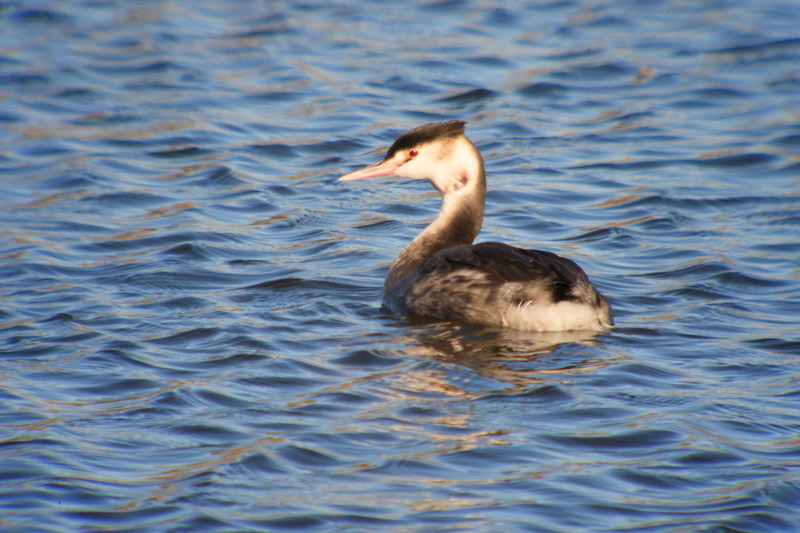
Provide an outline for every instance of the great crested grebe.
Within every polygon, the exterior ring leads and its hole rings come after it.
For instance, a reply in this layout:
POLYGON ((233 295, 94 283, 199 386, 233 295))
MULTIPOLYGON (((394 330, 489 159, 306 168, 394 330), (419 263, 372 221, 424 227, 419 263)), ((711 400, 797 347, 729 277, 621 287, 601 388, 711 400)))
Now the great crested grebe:
POLYGON ((583 270, 573 261, 550 252, 519 248, 496 242, 472 244, 482 225, 486 190, 484 163, 479 151, 465 135, 465 121, 451 121, 423 125, 401 134, 389 149, 381 162, 341 176, 338 181, 352 181, 392 174, 399 177, 428 180, 443 196, 440 214, 401 253, 392 266, 385 281, 383 303, 395 313, 536 331, 603 330, 613 325, 611 308, 604 297, 596 290, 583 270))

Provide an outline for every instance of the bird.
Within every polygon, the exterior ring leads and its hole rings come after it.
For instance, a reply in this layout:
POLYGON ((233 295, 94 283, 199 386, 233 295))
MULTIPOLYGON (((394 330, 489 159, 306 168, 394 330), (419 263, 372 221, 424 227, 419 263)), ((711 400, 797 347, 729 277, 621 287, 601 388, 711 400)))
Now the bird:
POLYGON ((606 331, 613 325, 612 310, 605 297, 597 291, 584 271, 573 261, 552 252, 521 248, 498 242, 473 243, 482 226, 487 188, 484 161, 479 151, 465 134, 466 121, 450 120, 445 122, 425 124, 400 134, 380 162, 345 174, 337 181, 346 182, 390 175, 402 178, 427 180, 442 194, 442 201, 439 215, 405 247, 391 266, 384 284, 383 305, 394 314, 440 320, 541 332, 566 331, 606 331))

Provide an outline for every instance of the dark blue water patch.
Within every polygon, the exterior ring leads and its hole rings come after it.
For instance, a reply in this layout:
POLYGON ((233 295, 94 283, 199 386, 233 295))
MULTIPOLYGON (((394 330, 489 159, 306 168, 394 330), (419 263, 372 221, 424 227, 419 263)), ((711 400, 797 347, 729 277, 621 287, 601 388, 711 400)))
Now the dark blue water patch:
POLYGON ((169 152, 178 151, 185 149, 190 149, 204 150, 198 147, 199 144, 215 144, 219 142, 219 138, 215 132, 208 130, 195 129, 183 131, 183 135, 152 136, 146 140, 148 146, 155 148, 169 148, 162 150, 151 150, 155 153, 162 151, 167 154, 165 158, 169 159, 169 152))
POLYGON ((188 261, 206 261, 210 260, 213 254, 208 253, 203 246, 199 245, 196 243, 183 243, 159 252, 159 255, 172 256, 188 261))
POLYGON ((248 455, 240 460, 229 465, 226 469, 233 475, 238 475, 253 476, 259 479, 264 475, 283 475, 296 472, 296 469, 292 468, 284 463, 278 461, 263 453, 259 452, 248 455))
POLYGON ((227 39, 248 39, 246 40, 267 38, 268 39, 280 36, 286 36, 291 34, 298 33, 298 30, 288 25, 284 22, 278 22, 276 23, 263 23, 255 25, 255 27, 239 32, 232 33, 224 37, 227 39))
MULTIPOLYGON (((122 111, 112 112, 106 110, 94 113, 67 120, 67 123, 80 126, 90 126, 104 128, 111 126, 117 126, 145 122, 145 118, 139 115, 122 111)), ((105 144, 116 147, 136 147, 149 145, 149 141, 134 139, 112 139, 105 138, 95 141, 101 145, 105 144)))
POLYGON ((791 38, 787 39, 771 40, 744 45, 740 45, 721 48, 704 51, 704 53, 715 54, 736 55, 738 56, 756 54, 760 55, 786 51, 796 52, 800 53, 800 38, 791 38))
POLYGON ((137 355, 137 353, 146 355, 149 349, 141 344, 129 341, 115 340, 104 344, 98 351, 86 357, 88 361, 93 361, 100 365, 109 367, 128 368, 140 370, 152 370, 157 367, 144 355, 137 355))
POLYGON ((355 526, 360 527, 386 528, 396 524, 399 525, 401 521, 393 517, 388 517, 377 516, 385 513, 384 509, 377 507, 369 507, 361 505, 339 505, 335 507, 338 513, 324 516, 329 522, 338 524, 342 527, 347 528, 355 526))
POLYGON ((622 28, 634 26, 628 19, 620 16, 608 15, 592 18, 580 24, 581 27, 590 28, 607 28, 613 31, 618 31, 622 28))
POLYGON ((153 157, 174 159, 185 158, 193 158, 205 155, 210 153, 210 151, 196 146, 187 146, 189 147, 178 148, 167 150, 151 152, 147 154, 153 157))
MULTIPOLYGON (((72 23, 72 17, 65 13, 50 9, 38 8, 32 8, 28 9, 17 9, 4 16, 9 22, 24 24, 65 25, 72 23)), ((8 3, 5 7, 11 7, 14 3, 8 3)))
MULTIPOLYGON (((439 463, 435 464, 429 461, 426 461, 421 458, 401 458, 403 459, 390 458, 382 461, 374 466, 366 466, 363 470, 363 472, 376 475, 385 474, 404 477, 415 478, 419 476, 424 476, 451 475, 454 470, 445 464, 439 463)), ((386 420, 390 423, 397 423, 397 420, 386 420)))
POLYGON ((768 486, 766 490, 770 497, 775 501, 790 508, 795 507, 796 502, 800 501, 800 483, 792 480, 787 480, 773 483, 768 486))
POLYGON ((148 339, 148 342, 159 345, 183 347, 189 344, 193 344, 199 341, 206 341, 217 337, 224 332, 220 328, 212 327, 198 327, 165 336, 166 337, 148 339))
POLYGON ((56 501, 61 505, 70 505, 79 507, 96 508, 111 504, 115 499, 97 491, 95 487, 85 486, 84 481, 73 478, 68 479, 58 480, 41 484, 42 490, 46 492, 45 500, 56 501))
POLYGON ((112 233, 116 233, 115 229, 98 225, 78 222, 67 220, 52 220, 36 229, 43 231, 50 231, 64 233, 68 234, 73 233, 83 235, 99 235, 112 233))
POLYGON ((270 104, 283 104, 294 101, 309 98, 309 93, 295 89, 282 91, 267 91, 248 95, 247 98, 270 104))
MULTIPOLYGON (((713 211, 734 211, 739 212, 743 209, 755 206, 767 206, 771 205, 782 206, 786 205, 786 199, 778 196, 753 196, 747 195, 724 197, 708 198, 659 194, 652 194, 644 196, 631 196, 629 200, 617 202, 605 209, 621 210, 636 213, 633 208, 647 208, 658 206, 664 209, 683 211, 687 213, 697 213, 713 211)), ((642 215, 648 214, 651 210, 643 210, 642 215)))
POLYGON ((421 5, 422 9, 435 12, 456 12, 467 6, 468 2, 465 0, 433 0, 433 1, 425 3, 421 5))
POLYGON ((587 231, 562 239, 566 242, 595 243, 601 242, 610 249, 626 250, 635 249, 640 246, 639 240, 635 237, 630 229, 621 227, 606 227, 587 231))
POLYGON ((294 147, 286 144, 275 143, 273 144, 257 144, 249 146, 247 150, 279 160, 293 159, 300 156, 300 152, 294 147))
MULTIPOLYGON (((273 359, 263 352, 274 352, 275 350, 272 345, 267 342, 254 339, 257 344, 256 348, 260 350, 259 352, 242 352, 227 356, 214 356, 198 361, 183 361, 179 363, 182 368, 215 371, 222 371, 223 369, 245 367, 257 367, 267 364, 273 359)), ((231 344, 242 344, 240 339, 238 343, 234 338, 231 344)))
POLYGON ((57 90, 52 97, 74 100, 90 101, 95 99, 100 96, 97 92, 85 87, 75 87, 73 88, 57 90))
POLYGON ((713 450, 701 450, 688 451, 677 457, 673 457, 671 461, 677 464, 688 465, 692 466, 699 465, 711 466, 720 465, 725 465, 740 464, 748 461, 745 457, 727 451, 713 450))
MULTIPOLYGON (((233 274, 205 271, 195 268, 191 271, 181 270, 171 271, 147 272, 106 276, 99 276, 95 279, 100 283, 114 287, 119 295, 132 298, 141 298, 142 294, 159 293, 170 293, 192 291, 201 291, 229 289, 244 281, 242 274, 233 274)), ((177 269, 181 265, 176 265, 177 269)))
POLYGON ((800 85, 800 78, 791 75, 772 80, 766 83, 766 86, 774 92, 795 95, 800 85))
MULTIPOLYGON (((509 137, 509 143, 513 145, 514 143, 523 142, 533 137, 535 133, 531 127, 518 120, 502 120, 502 119, 492 124, 491 131, 497 131, 505 137, 509 137)), ((481 142, 479 146, 484 146, 481 142)), ((503 146, 504 142, 500 144, 503 146)))
MULTIPOLYGON (((22 115, 4 110, 0 110, 0 123, 17 123, 22 122, 26 120, 24 116, 22 115)), ((7 161, 4 156, 3 161, 7 161)))
POLYGON ((4 73, 0 75, 0 86, 12 88, 27 89, 38 86, 43 87, 50 85, 50 79, 47 77, 39 74, 23 73, 4 73))
POLYGON ((737 89, 721 87, 712 87, 708 88, 694 89, 689 93, 702 100, 729 100, 749 97, 752 96, 750 93, 737 89))
POLYGON ((796 163, 791 163, 778 170, 777 173, 782 175, 786 175, 790 177, 795 177, 800 175, 800 162, 796 163))
POLYGON ((208 301, 201 298, 190 296, 179 296, 171 299, 159 301, 157 305, 165 309, 170 309, 186 311, 193 311, 206 308, 212 304, 208 301))
POLYGON ((722 168, 728 168, 759 165, 764 165, 776 161, 779 157, 773 154, 759 153, 751 153, 747 154, 737 154, 726 156, 712 158, 683 160, 682 162, 699 166, 708 166, 722 168))
POLYGON ((94 378, 90 381, 104 381, 95 385, 71 389, 76 393, 86 394, 94 396, 108 396, 113 397, 119 394, 140 394, 149 391, 160 389, 164 384, 156 381, 146 379, 136 378, 113 379, 110 377, 94 378))
POLYGON ((723 105, 721 104, 705 100, 689 98, 669 102, 666 106, 673 108, 683 110, 695 110, 721 107, 723 105))
POLYGON ((639 470, 633 470, 626 468, 618 468, 613 470, 608 474, 618 479, 644 489, 658 489, 661 494, 664 491, 683 491, 704 486, 704 484, 689 477, 675 474, 670 474, 654 469, 653 473, 639 470))
POLYGON ((793 134, 775 138, 769 141, 771 144, 775 144, 780 146, 791 147, 800 147, 800 134, 793 134))
POLYGON ((295 188, 288 186, 280 184, 271 184, 267 186, 266 185, 265 190, 275 195, 289 197, 295 196, 299 193, 295 188))
POLYGON ((485 88, 476 88, 448 96, 438 99, 442 102, 458 104, 464 104, 487 100, 499 96, 499 93, 485 88))
MULTIPOLYGON (((232 239, 237 239, 235 235, 208 232, 204 233, 190 232, 192 233, 174 233, 151 237, 145 237, 132 239, 110 240, 74 245, 73 249, 78 252, 104 254, 114 252, 155 251, 161 250, 168 246, 177 246, 185 244, 202 246, 206 243, 228 242, 232 239)), ((125 195, 115 195, 112 200, 115 204, 123 202, 125 195)), ((145 196, 144 200, 146 204, 151 198, 145 196)), ((132 198, 139 199, 138 195, 132 194, 132 198)), ((159 197, 153 197, 161 200, 159 197)))
POLYGON ((79 200, 84 203, 92 203, 104 208, 113 208, 117 209, 124 208, 136 208, 149 207, 173 201, 169 198, 149 193, 123 191, 86 197, 79 200))
POLYGON ((273 518, 249 519, 244 521, 248 526, 259 530, 272 531, 312 531, 321 529, 328 524, 327 520, 321 517, 316 514, 304 513, 286 516, 287 512, 283 512, 273 518))
MULTIPOLYGON (((190 183, 197 186, 222 188, 226 189, 244 183, 228 166, 215 166, 210 168, 204 169, 195 174, 191 174, 187 177, 192 180, 190 183)), ((202 154, 193 154, 197 156, 202 154)))
POLYGON ((285 390, 287 393, 293 391, 297 393, 321 387, 325 384, 322 380, 295 376, 287 376, 271 375, 269 376, 258 376, 254 377, 237 379, 236 381, 241 384, 258 388, 272 389, 277 390, 285 390))
POLYGON ((378 82, 369 82, 368 85, 378 88, 391 90, 405 95, 410 93, 415 94, 432 94, 437 92, 435 88, 431 85, 424 85, 417 80, 412 80, 406 77, 397 75, 389 77, 378 82))
POLYGON ((677 164, 680 161, 674 160, 647 160, 643 161, 624 162, 612 163, 605 162, 584 164, 566 167, 572 169, 606 169, 634 171, 656 169, 660 167, 665 167, 677 164))
POLYGON ((174 505, 147 505, 138 510, 90 511, 59 511, 58 515, 75 521, 85 527, 93 526, 102 527, 127 527, 134 525, 138 528, 156 528, 171 516, 180 513, 180 506, 174 505))
MULTIPOLYGON (((599 56, 601 52, 600 49, 594 48, 583 48, 579 49, 566 49, 568 50, 558 49, 557 51, 544 55, 541 59, 560 63, 566 63, 572 60, 589 58, 599 56)), ((554 28, 555 33, 562 31, 562 28, 554 28)), ((522 43, 529 43, 531 42, 523 39, 522 43)), ((539 44, 537 40, 536 44, 539 44)))
POLYGON ((667 370, 666 368, 638 363, 623 363, 614 366, 614 372, 618 372, 645 378, 651 378, 659 380, 678 379, 682 377, 680 374, 667 370))
POLYGON ((22 358, 39 358, 49 356, 56 356, 63 353, 63 348, 56 345, 46 344, 40 345, 32 344, 28 338, 21 338, 13 348, 4 349, 0 349, 0 357, 11 359, 22 358))
MULTIPOLYGON (((171 522, 176 530, 193 531, 229 531, 239 529, 234 522, 226 521, 205 512, 193 512, 180 519, 171 522)), ((228 506, 233 502, 229 501, 222 501, 218 498, 206 497, 208 498, 200 498, 195 494, 180 498, 178 498, 168 503, 186 505, 195 508, 201 507, 205 508, 224 507, 228 506)))
MULTIPOLYGON (((96 191, 101 188, 108 189, 104 186, 108 183, 108 179, 98 174, 84 171, 71 170, 66 172, 43 178, 35 183, 37 191, 51 191, 59 193, 66 193, 69 189, 74 189, 92 191, 96 191)), ((35 182, 29 182, 32 186, 35 182)))
POLYGON ((512 464, 522 467, 533 462, 538 453, 533 447, 507 446, 487 445, 489 446, 477 446, 464 450, 441 454, 440 459, 442 463, 470 471, 479 471, 488 462, 495 464, 502 468, 512 464))
POLYGON ((125 60, 103 65, 99 64, 95 64, 88 67, 90 70, 99 74, 105 74, 117 76, 124 75, 138 75, 162 73, 169 71, 186 71, 185 67, 177 64, 170 61, 157 59, 143 61, 139 58, 125 58, 125 60))
POLYGON ((716 288, 706 283, 694 283, 666 292, 665 294, 678 296, 683 299, 688 299, 702 301, 707 301, 730 300, 733 296, 725 292, 720 288, 716 288))
POLYGON ((54 315, 40 321, 40 322, 45 324, 50 323, 81 323, 81 320, 75 315, 71 313, 67 312, 61 312, 54 315))
POLYGON ((780 279, 773 279, 761 278, 735 271, 729 270, 715 275, 714 278, 729 289, 741 289, 745 291, 756 289, 777 288, 793 286, 790 282, 780 279))
POLYGON ((575 401, 575 397, 561 387, 554 385, 545 385, 540 387, 532 388, 526 391, 510 393, 494 393, 486 395, 481 398, 484 401, 496 401, 507 402, 511 401, 525 403, 562 403, 575 401))
POLYGON ((249 436, 245 433, 239 431, 235 431, 221 426, 198 423, 165 426, 163 429, 170 433, 187 437, 191 439, 194 445, 201 444, 205 445, 208 444, 229 443, 248 440, 249 436))
POLYGON ((54 343, 54 345, 75 344, 83 344, 92 339, 102 336, 99 332, 90 331, 88 332, 82 332, 69 335, 41 337, 40 342, 54 343))
POLYGON ((592 81, 613 79, 625 76, 630 76, 636 73, 638 69, 633 68, 632 66, 617 62, 608 62, 600 64, 575 67, 570 70, 560 71, 551 73, 547 76, 559 79, 575 81, 592 81))
POLYGON ((344 140, 339 140, 325 141, 302 145, 297 145, 296 148, 303 152, 314 154, 322 154, 326 155, 330 154, 359 152, 364 150, 367 147, 359 141, 346 139, 344 140))
POLYGON ((683 435, 672 431, 657 429, 648 429, 646 430, 638 430, 616 435, 592 436, 546 435, 541 437, 556 444, 578 449, 597 451, 601 452, 611 450, 626 450, 626 455, 631 451, 639 449, 640 453, 651 454, 653 448, 660 448, 666 445, 676 445, 683 440, 683 435))
MULTIPOLYGON (((338 431, 333 434, 326 431, 311 431, 302 433, 302 440, 307 444, 319 446, 331 451, 331 453, 338 453, 349 456, 356 455, 361 451, 362 447, 355 444, 350 431, 338 431)), ((396 444, 401 439, 393 439, 396 444)))
MULTIPOLYGON (((375 222, 371 222, 366 224, 353 226, 352 229, 355 232, 364 232, 367 234, 372 234, 377 231, 385 231, 389 232, 396 231, 401 231, 406 226, 395 220, 380 220, 375 222)), ((407 214, 405 213, 396 213, 399 214, 407 214)))
POLYGON ((331 156, 317 158, 309 161, 308 164, 309 168, 320 169, 324 169, 323 172, 328 171, 332 168, 340 167, 341 165, 346 159, 338 155, 329 155, 331 156))
POLYGON ((800 340, 796 339, 761 338, 760 338, 744 341, 748 344, 758 348, 778 353, 795 356, 800 356, 800 340))
POLYGON ((13 313, 8 310, 0 308, 0 321, 9 321, 15 317, 13 313))
POLYGON ((549 82, 538 82, 520 88, 516 90, 517 93, 530 98, 559 98, 564 97, 566 93, 571 89, 567 86, 561 84, 549 82))
POLYGON ((666 216, 658 217, 654 217, 636 222, 632 225, 639 230, 645 232, 659 232, 662 238, 671 234, 677 236, 692 236, 696 234, 686 231, 684 227, 693 220, 689 218, 676 213, 671 213, 666 216))
MULTIPOLYGON (((194 397, 184 389, 172 390, 156 395, 152 403, 153 405, 142 409, 141 414, 149 415, 154 414, 159 414, 166 415, 180 412, 180 410, 193 407, 196 403, 194 397)), ((138 416, 140 413, 131 412, 127 412, 128 417, 138 416)))
POLYGON ((333 468, 347 465, 347 462, 336 457, 331 454, 292 444, 279 447, 275 453, 293 466, 303 469, 316 470, 320 468, 333 468))
POLYGON ((788 531, 795 527, 797 518, 796 513, 791 513, 786 519, 775 515, 775 511, 773 507, 768 505, 753 506, 752 511, 743 516, 734 518, 720 519, 719 524, 724 530, 733 531, 756 531, 761 530, 765 531, 769 530, 774 531, 788 531))
MULTIPOLYGON (((237 290, 242 290, 274 293, 287 291, 291 292, 296 291, 311 292, 317 294, 328 294, 335 293, 339 294, 350 293, 361 293, 365 291, 364 288, 352 284, 328 280, 317 280, 292 277, 275 279, 243 287, 237 290)), ((254 295, 240 295, 246 299, 241 301, 247 301, 246 298, 250 298, 254 295)))
POLYGON ((520 24, 520 16, 519 14, 504 8, 500 7, 488 11, 486 15, 482 19, 484 24, 500 28, 510 28, 520 24))
POLYGON ((67 154, 75 153, 77 150, 60 142, 51 140, 39 141, 32 142, 19 149, 17 153, 22 156, 34 159, 61 156, 67 154))
MULTIPOLYGON (((371 405, 382 402, 378 396, 362 393, 357 394, 343 391, 337 391, 328 393, 314 395, 314 400, 321 403, 342 406, 360 406, 371 405)), ((363 438, 365 442, 386 441, 391 441, 391 437, 375 432, 373 433, 359 433, 359 437, 363 438)), ((321 437, 322 442, 329 442, 330 436, 326 434, 321 437)), ((353 436, 350 434, 346 434, 347 443, 352 442, 353 436)))
POLYGON ((400 359, 377 352, 373 350, 367 350, 359 349, 346 352, 343 355, 332 360, 332 363, 346 367, 367 368, 378 368, 395 366, 401 362, 400 359))

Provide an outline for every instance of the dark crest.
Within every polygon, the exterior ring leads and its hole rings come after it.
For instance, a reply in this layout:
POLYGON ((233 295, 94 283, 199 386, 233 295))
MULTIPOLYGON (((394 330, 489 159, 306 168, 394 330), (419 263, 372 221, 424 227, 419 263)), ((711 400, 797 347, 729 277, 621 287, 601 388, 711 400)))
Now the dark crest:
POLYGON ((387 152, 384 161, 391 159, 397 151, 404 151, 424 143, 443 138, 454 138, 464 134, 466 122, 459 120, 451 120, 446 122, 425 124, 405 132, 398 137, 387 152))

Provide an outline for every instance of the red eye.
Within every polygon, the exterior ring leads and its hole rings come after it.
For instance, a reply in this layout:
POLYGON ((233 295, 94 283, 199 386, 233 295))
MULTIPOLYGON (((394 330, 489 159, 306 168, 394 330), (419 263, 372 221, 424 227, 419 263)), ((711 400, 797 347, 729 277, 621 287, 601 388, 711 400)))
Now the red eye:
POLYGON ((413 158, 414 157, 415 157, 420 153, 416 150, 410 150, 409 152, 409 156, 413 158))

